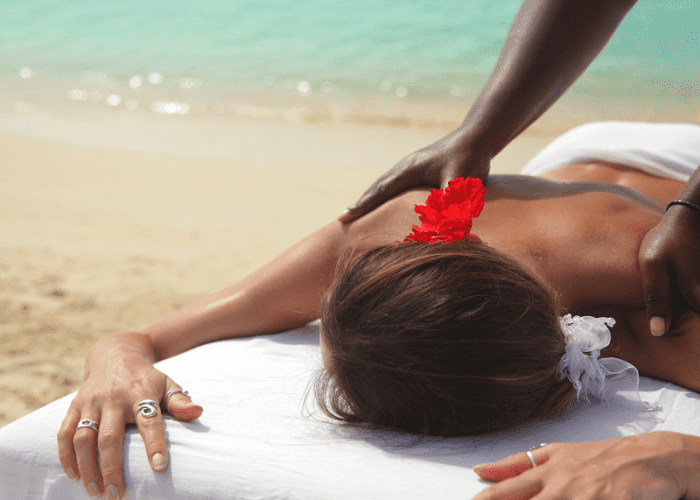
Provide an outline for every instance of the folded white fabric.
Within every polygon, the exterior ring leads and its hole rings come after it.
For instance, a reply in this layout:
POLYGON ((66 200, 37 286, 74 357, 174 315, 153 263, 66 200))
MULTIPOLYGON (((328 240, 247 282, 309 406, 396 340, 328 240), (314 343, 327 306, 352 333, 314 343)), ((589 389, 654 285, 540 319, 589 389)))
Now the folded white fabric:
POLYGON ((657 176, 686 181, 700 164, 700 125, 682 123, 678 124, 610 121, 589 123, 575 128, 563 134, 553 141, 532 159, 520 172, 525 175, 536 175, 561 166, 601 161, 626 165, 657 176))
MULTIPOLYGON (((614 400, 627 397, 617 392, 603 404, 577 404, 563 418, 530 423, 498 434, 469 438, 417 440, 413 437, 386 432, 362 431, 329 421, 318 412, 311 393, 304 409, 303 398, 321 362, 317 323, 302 329, 270 336, 224 341, 206 345, 157 364, 158 368, 190 391, 194 401, 204 407, 204 415, 195 423, 181 423, 169 417, 166 422, 170 459, 169 469, 161 475, 150 470, 140 435, 135 427, 129 426, 124 445, 125 473, 130 499, 204 499, 381 499, 470 498, 486 486, 470 469, 477 464, 494 461, 544 442, 601 440, 652 430, 672 430, 700 435, 700 396, 669 384, 642 377, 640 387, 643 398, 661 407, 660 411, 645 414, 614 400)), ((0 499, 59 500, 89 499, 81 483, 73 483, 65 477, 57 457, 56 434, 73 394, 67 396, 0 429, 0 499)))

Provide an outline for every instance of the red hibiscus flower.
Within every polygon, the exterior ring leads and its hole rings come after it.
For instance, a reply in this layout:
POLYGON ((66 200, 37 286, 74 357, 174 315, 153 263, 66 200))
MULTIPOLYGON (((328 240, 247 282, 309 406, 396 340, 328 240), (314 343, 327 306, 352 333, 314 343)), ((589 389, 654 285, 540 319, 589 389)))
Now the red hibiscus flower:
POLYGON ((404 242, 446 243, 462 241, 467 238, 473 241, 480 241, 478 236, 469 234, 472 226, 472 219, 478 217, 484 207, 484 199, 486 192, 480 179, 468 177, 452 179, 444 190, 432 189, 426 201, 426 205, 415 205, 415 212, 420 214, 421 227, 413 225, 413 232, 405 238, 404 242))

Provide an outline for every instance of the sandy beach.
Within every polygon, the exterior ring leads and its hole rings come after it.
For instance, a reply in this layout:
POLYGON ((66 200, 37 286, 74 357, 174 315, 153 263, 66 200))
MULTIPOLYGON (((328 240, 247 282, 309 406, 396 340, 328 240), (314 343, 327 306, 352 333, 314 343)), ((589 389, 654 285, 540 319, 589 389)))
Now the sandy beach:
MULTIPOLYGON (((292 123, 262 120, 161 117, 121 113, 63 116, 34 113, 0 114, 0 396, 0 427, 80 387, 87 354, 94 341, 113 332, 138 329, 196 299, 238 281, 300 239, 335 218, 379 176, 402 157, 442 137, 449 130, 338 123, 292 123)), ((514 173, 562 130, 535 126, 516 139, 492 163, 492 173, 514 173)))

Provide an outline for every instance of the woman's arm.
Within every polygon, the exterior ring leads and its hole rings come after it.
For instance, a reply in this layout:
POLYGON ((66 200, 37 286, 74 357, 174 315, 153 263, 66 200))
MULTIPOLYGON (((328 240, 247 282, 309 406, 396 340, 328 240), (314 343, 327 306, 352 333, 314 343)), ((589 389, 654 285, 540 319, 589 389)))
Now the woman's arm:
POLYGON ((350 228, 344 231, 339 223, 332 223, 304 239, 240 282, 195 302, 141 330, 151 342, 155 350, 157 360, 168 358, 202 344, 218 340, 279 332, 299 327, 319 317, 322 294, 328 288, 337 259, 348 245, 355 232, 350 228))
POLYGON ((409 232, 412 223, 417 222, 410 197, 402 196, 387 203, 371 214, 347 225, 334 221, 295 245, 242 281, 186 307, 137 332, 120 332, 102 339, 91 349, 86 368, 86 379, 69 409, 58 434, 59 457, 66 474, 72 479, 81 479, 89 493, 100 495, 107 491, 111 499, 120 499, 124 491, 122 446, 125 424, 138 424, 152 469, 159 472, 166 468, 168 459, 164 425, 160 414, 155 418, 147 418, 137 413, 138 402, 151 399, 181 420, 195 420, 204 411, 179 393, 166 401, 167 392, 181 387, 151 365, 156 361, 170 357, 199 345, 216 340, 279 332, 303 325, 319 316, 322 297, 330 284, 337 260, 348 252, 360 252, 375 246, 392 242, 409 232), (86 418, 100 424, 99 434, 91 429, 76 430, 77 423, 86 418))
POLYGON ((322 298, 330 285, 338 260, 350 252, 358 253, 380 245, 393 243, 410 233, 412 225, 420 223, 414 209, 416 203, 423 202, 429 190, 424 188, 406 192, 385 203, 375 211, 349 224, 344 224, 335 220, 304 239, 240 282, 189 305, 141 330, 154 346, 157 360, 165 359, 199 345, 217 340, 281 332, 303 325, 319 317, 322 298))
POLYGON ((138 332, 119 332, 102 339, 91 349, 86 366, 86 378, 69 409, 58 434, 59 458, 66 474, 72 479, 80 478, 89 494, 101 495, 106 491, 112 499, 122 498, 125 487, 122 466, 123 461, 122 450, 125 424, 136 423, 142 436, 152 470, 159 472, 167 467, 168 457, 164 424, 160 413, 154 418, 147 418, 137 413, 138 401, 154 400, 180 420, 198 419, 204 410, 179 394, 166 401, 166 393, 180 387, 151 364, 199 345, 221 339, 276 332, 302 325, 318 316, 320 300, 329 280, 335 260, 347 242, 349 234, 339 231, 340 223, 335 222, 306 238, 241 282, 194 303, 162 319, 138 332), (99 434, 90 429, 76 429, 77 424, 86 418, 100 424, 99 434))
POLYGON ((141 330, 153 345, 157 360, 165 359, 199 345, 217 340, 281 332, 303 325, 319 317, 322 299, 331 282, 337 261, 348 252, 361 252, 380 245, 393 243, 410 232, 411 225, 419 221, 413 210, 414 201, 424 198, 425 190, 417 190, 392 199, 374 212, 350 224, 334 221, 307 237, 240 282, 187 306, 141 330))

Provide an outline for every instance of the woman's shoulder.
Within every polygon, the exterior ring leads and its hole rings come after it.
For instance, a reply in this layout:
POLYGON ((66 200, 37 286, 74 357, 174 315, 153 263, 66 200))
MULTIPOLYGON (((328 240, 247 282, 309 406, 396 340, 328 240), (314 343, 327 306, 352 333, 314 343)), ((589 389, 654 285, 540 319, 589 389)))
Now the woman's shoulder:
POLYGON ((356 251, 362 251, 403 240, 412 230, 413 225, 420 224, 418 216, 414 209, 416 205, 424 204, 431 188, 427 187, 419 187, 405 191, 385 202, 374 210, 351 222, 342 224, 342 228, 346 235, 347 245, 356 251))

